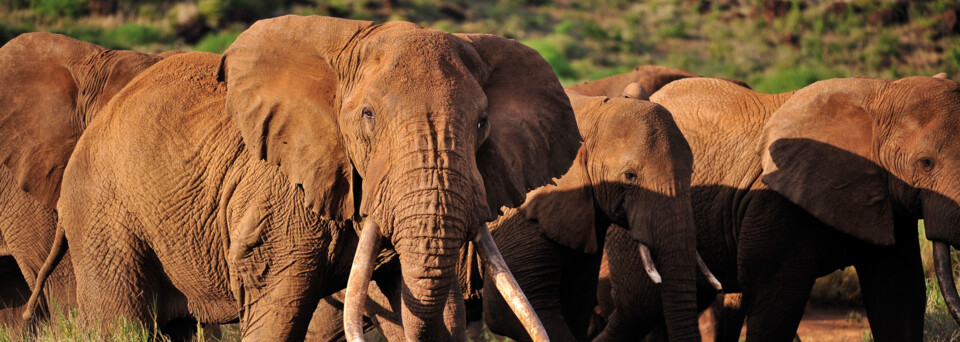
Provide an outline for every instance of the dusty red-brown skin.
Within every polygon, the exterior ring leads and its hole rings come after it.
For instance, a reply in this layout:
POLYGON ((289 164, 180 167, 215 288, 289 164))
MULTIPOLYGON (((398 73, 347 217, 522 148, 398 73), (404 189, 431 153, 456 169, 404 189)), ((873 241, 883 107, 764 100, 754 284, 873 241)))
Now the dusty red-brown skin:
MULTIPOLYGON (((757 93, 717 79, 685 79, 670 83, 650 98, 670 110, 691 146, 695 159, 692 186, 693 207, 697 225, 698 250, 729 292, 743 292, 742 306, 747 318, 748 340, 787 341, 793 338, 814 279, 841 267, 856 266, 873 333, 876 340, 921 340, 926 289, 917 242, 917 219, 924 218, 927 238, 940 248, 960 245, 960 179, 954 171, 960 166, 960 140, 960 88, 956 82, 938 77, 911 77, 893 81, 869 78, 836 79, 818 82, 793 93, 773 95, 757 93)), ((631 295, 653 290, 651 283, 618 281, 614 275, 642 272, 633 257, 607 250, 613 289, 613 307, 634 317, 648 314, 657 304, 631 295)), ((738 323, 723 340, 736 339, 740 331, 738 323)), ((949 261, 935 253, 936 265, 949 265, 949 261)), ((709 290, 704 297, 708 303, 713 296, 709 290)))
MULTIPOLYGON (((596 282, 605 232, 615 222, 628 229, 613 227, 627 237, 622 248, 638 250, 638 240, 651 248, 663 279, 662 300, 668 304, 663 312, 669 317, 668 329, 671 340, 695 340, 699 337, 696 314, 696 256, 693 217, 688 187, 693 161, 688 145, 668 112, 662 107, 651 102, 600 96, 585 96, 568 91, 584 142, 571 168, 553 184, 531 191, 521 208, 508 210, 490 225, 493 236, 521 287, 532 303, 553 341, 573 341, 587 339, 589 320, 596 302, 596 282), (625 173, 633 173, 634 179, 627 179, 625 173)), ((491 283, 486 277, 482 292, 483 319, 491 331, 519 340, 530 338, 491 283)), ((376 287, 366 308, 372 319, 390 340, 402 340, 402 328, 395 307, 397 293, 388 285, 376 287)), ((323 319, 313 319, 310 330, 318 338, 337 338, 339 327, 323 319)), ((318 310, 322 318, 338 310, 338 296, 323 301, 318 310)), ((461 276, 461 287, 473 290, 479 281, 461 276)), ((465 259, 459 266, 462 275, 468 275, 472 263, 465 259)), ((642 271, 636 276, 647 277, 642 271)))
POLYGON ((580 144, 575 119, 556 76, 536 52, 513 41, 490 35, 453 35, 401 22, 374 25, 369 22, 317 17, 286 16, 257 22, 220 57, 202 52, 173 55, 142 74, 120 93, 81 139, 65 174, 64 184, 97 184, 65 192, 58 206, 77 270, 78 302, 84 320, 103 319, 121 314, 147 323, 154 318, 149 299, 156 295, 166 299, 155 313, 160 326, 186 319, 214 323, 240 319, 244 339, 301 340, 318 299, 343 288, 356 245, 355 229, 361 218, 373 220, 383 235, 383 245, 395 249, 400 263, 404 326, 408 338, 418 340, 460 339, 463 332, 447 331, 442 315, 453 292, 460 247, 503 206, 517 206, 527 191, 566 171, 580 144))
MULTIPOLYGON (((27 33, 13 39, 0 48, 0 122, 0 280, 0 322, 17 333, 24 323, 20 313, 53 241, 56 224, 55 205, 60 193, 62 173, 80 135, 111 98, 140 72, 160 60, 162 56, 126 51, 112 50, 57 34, 45 33, 27 33)), ((75 305, 73 272, 70 262, 66 262, 53 273, 45 291, 44 312, 55 303, 63 310, 75 305)))

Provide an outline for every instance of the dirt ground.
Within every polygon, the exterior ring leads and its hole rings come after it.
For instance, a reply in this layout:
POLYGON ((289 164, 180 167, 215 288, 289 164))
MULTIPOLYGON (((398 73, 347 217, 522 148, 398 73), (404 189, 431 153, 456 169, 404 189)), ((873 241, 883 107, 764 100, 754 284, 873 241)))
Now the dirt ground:
MULTIPOLYGON (((812 306, 808 306, 798 329, 798 334, 802 342, 856 342, 863 341, 865 334, 869 334, 869 325, 867 321, 865 312, 861 309, 839 308, 827 308, 812 306)), ((701 318, 701 330, 704 342, 712 341, 712 325, 708 314, 704 314, 701 318)), ((741 340, 746 336, 746 326, 741 333, 741 340)))

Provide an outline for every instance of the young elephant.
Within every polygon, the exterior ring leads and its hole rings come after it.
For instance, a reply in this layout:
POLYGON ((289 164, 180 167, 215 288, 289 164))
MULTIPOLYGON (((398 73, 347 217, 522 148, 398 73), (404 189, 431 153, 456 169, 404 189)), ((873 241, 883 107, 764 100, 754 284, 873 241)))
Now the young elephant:
MULTIPOLYGON (((742 307, 746 310, 748 341, 789 341, 793 339, 815 278, 852 264, 857 270, 871 328, 877 341, 921 341, 926 291, 917 240, 917 219, 926 220, 926 237, 934 242, 934 260, 943 295, 956 320, 960 309, 951 271, 950 246, 960 246, 960 205, 960 179, 954 171, 960 166, 960 140, 960 87, 956 82, 936 77, 911 77, 895 81, 867 78, 836 79, 817 82, 792 94, 766 95, 718 80, 694 79, 675 81, 653 95, 652 100, 669 109, 690 143, 696 161, 692 187, 693 206, 697 225, 698 250, 729 292, 742 292, 742 307)), ((613 278, 615 308, 637 315, 655 311, 655 305, 622 295, 656 290, 647 282, 626 283, 613 278)), ((612 274, 639 272, 639 264, 617 260, 629 260, 631 251, 607 249, 612 274)))
MULTIPOLYGON (((648 251, 641 258, 649 268, 639 276, 662 279, 662 298, 670 340, 698 340, 695 293, 698 256, 694 247, 694 231, 688 185, 692 163, 689 147, 669 114, 663 107, 649 102, 618 98, 590 97, 568 91, 584 141, 572 168, 552 185, 548 185, 528 193, 526 202, 519 208, 505 210, 503 215, 489 225, 493 237, 521 287, 532 303, 553 341, 582 341, 587 339, 589 321, 596 303, 596 281, 606 232, 613 222, 630 229, 612 227, 631 237, 624 249, 648 251)), ((482 293, 483 317, 491 331, 519 340, 530 340, 523 328, 486 276, 482 293)), ((390 291, 386 296, 379 294, 367 306, 368 311, 391 340, 396 340, 396 313, 390 311, 390 291)), ((319 336, 336 337, 336 332, 318 326, 319 336)), ((337 305, 325 304, 318 311, 329 312, 337 305)), ((461 263, 462 274, 469 274, 469 265, 461 263)), ((471 288, 470 281, 462 281, 462 287, 471 288)))
MULTIPOLYGON (((0 48, 0 121, 0 241, 0 322, 17 334, 25 323, 21 314, 37 275, 53 243, 56 227, 55 205, 59 197, 63 171, 81 133, 113 96, 139 73, 160 60, 159 56, 129 51, 112 50, 57 34, 45 33, 27 33, 14 38, 0 48)), ((46 288, 42 312, 54 304, 64 309, 75 304, 74 294, 75 288, 72 267, 67 263, 54 271, 46 288)))
MULTIPOLYGON (((124 316, 146 324, 154 321, 161 326, 189 320, 217 323, 239 320, 244 340, 301 340, 319 299, 347 286, 346 313, 358 312, 381 243, 396 252, 401 271, 402 314, 408 340, 461 340, 463 334, 445 329, 448 299, 460 297, 455 281, 460 248, 468 241, 476 240, 485 259, 533 333, 543 333, 520 291, 513 287, 483 222, 490 220, 498 207, 521 204, 524 192, 566 172, 580 144, 574 115, 559 83, 548 64, 535 51, 516 42, 492 35, 454 35, 402 22, 384 24, 322 17, 285 16, 257 22, 239 36, 222 57, 204 53, 185 53, 167 58, 143 73, 115 98, 81 138, 65 172, 58 233, 69 241, 77 280, 77 299, 82 320, 108 322, 112 316, 124 316), (358 242, 354 233, 364 222, 358 242)), ((359 321, 348 315, 345 325, 349 338, 363 338, 359 321)), ((48 261, 53 265, 65 241, 60 238, 48 261)), ((453 314, 463 309, 463 301, 453 301, 453 314)))
MULTIPOLYGON (((695 306, 697 256, 694 246, 694 231, 688 185, 692 164, 689 147, 667 111, 652 103, 626 99, 582 96, 568 90, 584 141, 577 158, 569 171, 552 185, 542 187, 528 194, 527 200, 519 209, 508 211, 490 226, 495 240, 504 252, 505 259, 553 338, 560 341, 584 340, 596 300, 596 282, 606 230, 612 224, 627 227, 634 241, 628 249, 645 252, 642 258, 649 278, 659 283, 662 274, 661 294, 670 338, 677 341, 699 339, 695 306)), ((483 316, 491 331, 518 339, 526 338, 521 326, 489 282, 484 281, 483 316)))

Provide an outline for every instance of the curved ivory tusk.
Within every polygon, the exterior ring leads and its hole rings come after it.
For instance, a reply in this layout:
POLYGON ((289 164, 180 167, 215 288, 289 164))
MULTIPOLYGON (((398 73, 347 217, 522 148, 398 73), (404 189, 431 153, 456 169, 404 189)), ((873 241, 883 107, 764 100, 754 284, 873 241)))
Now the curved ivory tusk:
POLYGON ((946 243, 941 241, 933 241, 933 251, 934 263, 940 289, 942 295, 950 313, 955 321, 960 325, 960 296, 957 291, 954 279, 950 246, 946 243))
POLYGON ((721 282, 714 276, 705 263, 698 252, 696 255, 697 259, 698 267, 701 272, 707 280, 717 291, 722 292, 723 290, 721 282))
POLYGON ((520 320, 533 341, 550 341, 546 331, 531 305, 510 272, 487 227, 483 224, 474 240, 478 248, 478 253, 482 261, 486 264, 490 271, 490 275, 494 281, 497 288, 507 303, 520 320))
POLYGON ((344 302, 344 331, 346 340, 351 342, 364 341, 363 324, 364 307, 367 297, 367 291, 371 278, 381 238, 381 234, 378 227, 371 218, 367 218, 364 223, 348 280, 344 302))
POLYGON ((648 247, 643 244, 639 244, 639 249, 644 268, 646 272, 651 279, 655 284, 659 284, 662 282, 662 278, 657 269, 652 259, 651 253, 648 247))

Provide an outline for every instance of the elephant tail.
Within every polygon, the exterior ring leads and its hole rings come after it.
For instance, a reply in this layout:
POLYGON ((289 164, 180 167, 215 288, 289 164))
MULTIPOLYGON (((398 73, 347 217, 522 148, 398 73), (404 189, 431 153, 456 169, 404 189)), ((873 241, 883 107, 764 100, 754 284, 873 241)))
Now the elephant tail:
POLYGON ((64 228, 58 223, 53 244, 44 264, 38 273, 36 281, 31 295, 22 315, 23 319, 29 321, 33 315, 39 298, 43 290, 44 284, 49 276, 59 263, 67 250, 67 246, 64 228))

